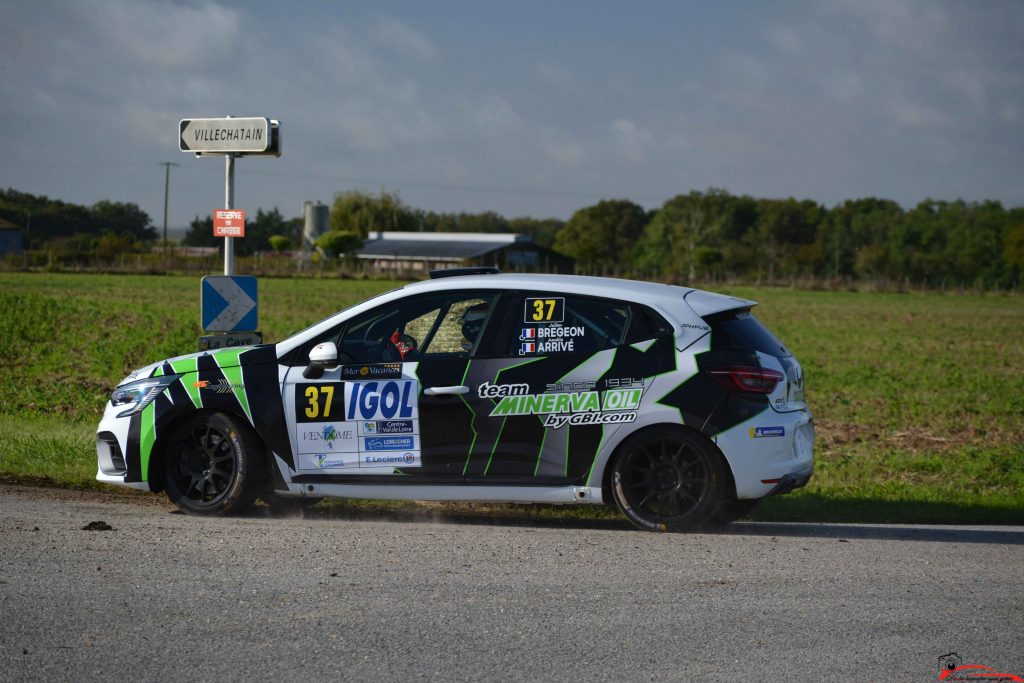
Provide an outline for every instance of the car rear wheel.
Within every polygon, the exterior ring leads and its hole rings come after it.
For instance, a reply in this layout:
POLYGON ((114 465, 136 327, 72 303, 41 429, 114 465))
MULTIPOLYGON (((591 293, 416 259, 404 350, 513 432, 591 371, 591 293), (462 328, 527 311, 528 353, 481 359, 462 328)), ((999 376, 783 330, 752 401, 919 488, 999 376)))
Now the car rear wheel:
POLYGON ((161 464, 163 479, 168 496, 174 504, 186 513, 204 515, 226 515, 236 513, 249 507, 254 501, 257 489, 258 460, 261 450, 259 438, 249 427, 236 418, 222 413, 205 413, 188 419, 172 433, 164 450, 161 464))
POLYGON ((677 531, 695 528, 707 523, 718 510, 723 500, 726 477, 721 457, 704 437, 681 428, 667 426, 644 431, 629 438, 620 447, 611 472, 611 488, 616 504, 629 521, 639 528, 654 531, 677 531))

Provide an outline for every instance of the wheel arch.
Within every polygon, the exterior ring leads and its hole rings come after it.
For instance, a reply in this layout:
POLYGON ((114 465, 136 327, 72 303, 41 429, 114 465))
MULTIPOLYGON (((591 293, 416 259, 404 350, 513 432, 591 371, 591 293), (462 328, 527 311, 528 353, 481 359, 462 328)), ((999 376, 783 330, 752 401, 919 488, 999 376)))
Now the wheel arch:
POLYGON ((165 488, 162 476, 161 462, 164 456, 169 436, 173 434, 179 426, 186 421, 201 415, 223 414, 230 416, 249 428, 261 445, 261 456, 265 467, 267 480, 269 481, 272 465, 267 446, 263 436, 253 426, 246 415, 240 411, 218 408, 200 408, 198 409, 185 411, 176 415, 159 428, 149 459, 147 475, 150 491, 155 492, 162 492, 165 488))
POLYGON ((603 503, 613 505, 611 476, 613 469, 612 465, 617 458, 621 457, 623 444, 635 436, 665 428, 673 428, 702 438, 714 453, 718 455, 724 465, 724 470, 727 480, 727 489, 734 499, 736 495, 736 486, 731 464, 728 459, 712 438, 695 428, 675 422, 656 422, 644 426, 636 430, 625 433, 618 439, 614 447, 602 465, 601 478, 601 490, 603 503))

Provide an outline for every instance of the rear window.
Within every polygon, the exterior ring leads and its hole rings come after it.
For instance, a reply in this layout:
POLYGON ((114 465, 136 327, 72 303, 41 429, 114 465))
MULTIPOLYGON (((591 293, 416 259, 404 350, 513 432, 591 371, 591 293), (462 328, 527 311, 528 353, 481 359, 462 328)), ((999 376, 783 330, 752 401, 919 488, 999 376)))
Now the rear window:
POLYGON ((791 356, 790 350, 769 330, 746 309, 707 316, 704 320, 711 326, 713 348, 720 350, 739 351, 745 352, 756 351, 779 358, 791 356))

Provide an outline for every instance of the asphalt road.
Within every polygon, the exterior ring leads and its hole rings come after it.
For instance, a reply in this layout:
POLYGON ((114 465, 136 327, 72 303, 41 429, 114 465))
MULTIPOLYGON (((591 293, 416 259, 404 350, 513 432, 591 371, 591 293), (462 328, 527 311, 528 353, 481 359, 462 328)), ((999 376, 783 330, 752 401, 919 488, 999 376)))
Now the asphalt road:
POLYGON ((368 519, 341 511, 324 517, 203 519, 176 514, 164 498, 3 487, 0 494, 0 680, 513 680, 783 680, 936 681, 938 657, 950 652, 1004 672, 1024 674, 1024 527, 916 527, 743 523, 717 534, 662 535, 639 532, 617 523, 546 523, 507 519, 423 518, 400 521, 368 519), (109 532, 81 529, 96 520, 111 525, 109 532))

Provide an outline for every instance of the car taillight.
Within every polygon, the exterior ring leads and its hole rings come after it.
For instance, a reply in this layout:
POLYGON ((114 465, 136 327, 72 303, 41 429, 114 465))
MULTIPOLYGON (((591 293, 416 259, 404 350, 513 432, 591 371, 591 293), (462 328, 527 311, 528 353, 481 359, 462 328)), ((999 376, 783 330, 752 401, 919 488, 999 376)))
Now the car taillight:
POLYGON ((709 373, 714 380, 733 390, 755 393, 769 394, 774 391, 778 383, 786 377, 780 372, 772 369, 755 367, 745 367, 733 367, 710 370, 709 373))

